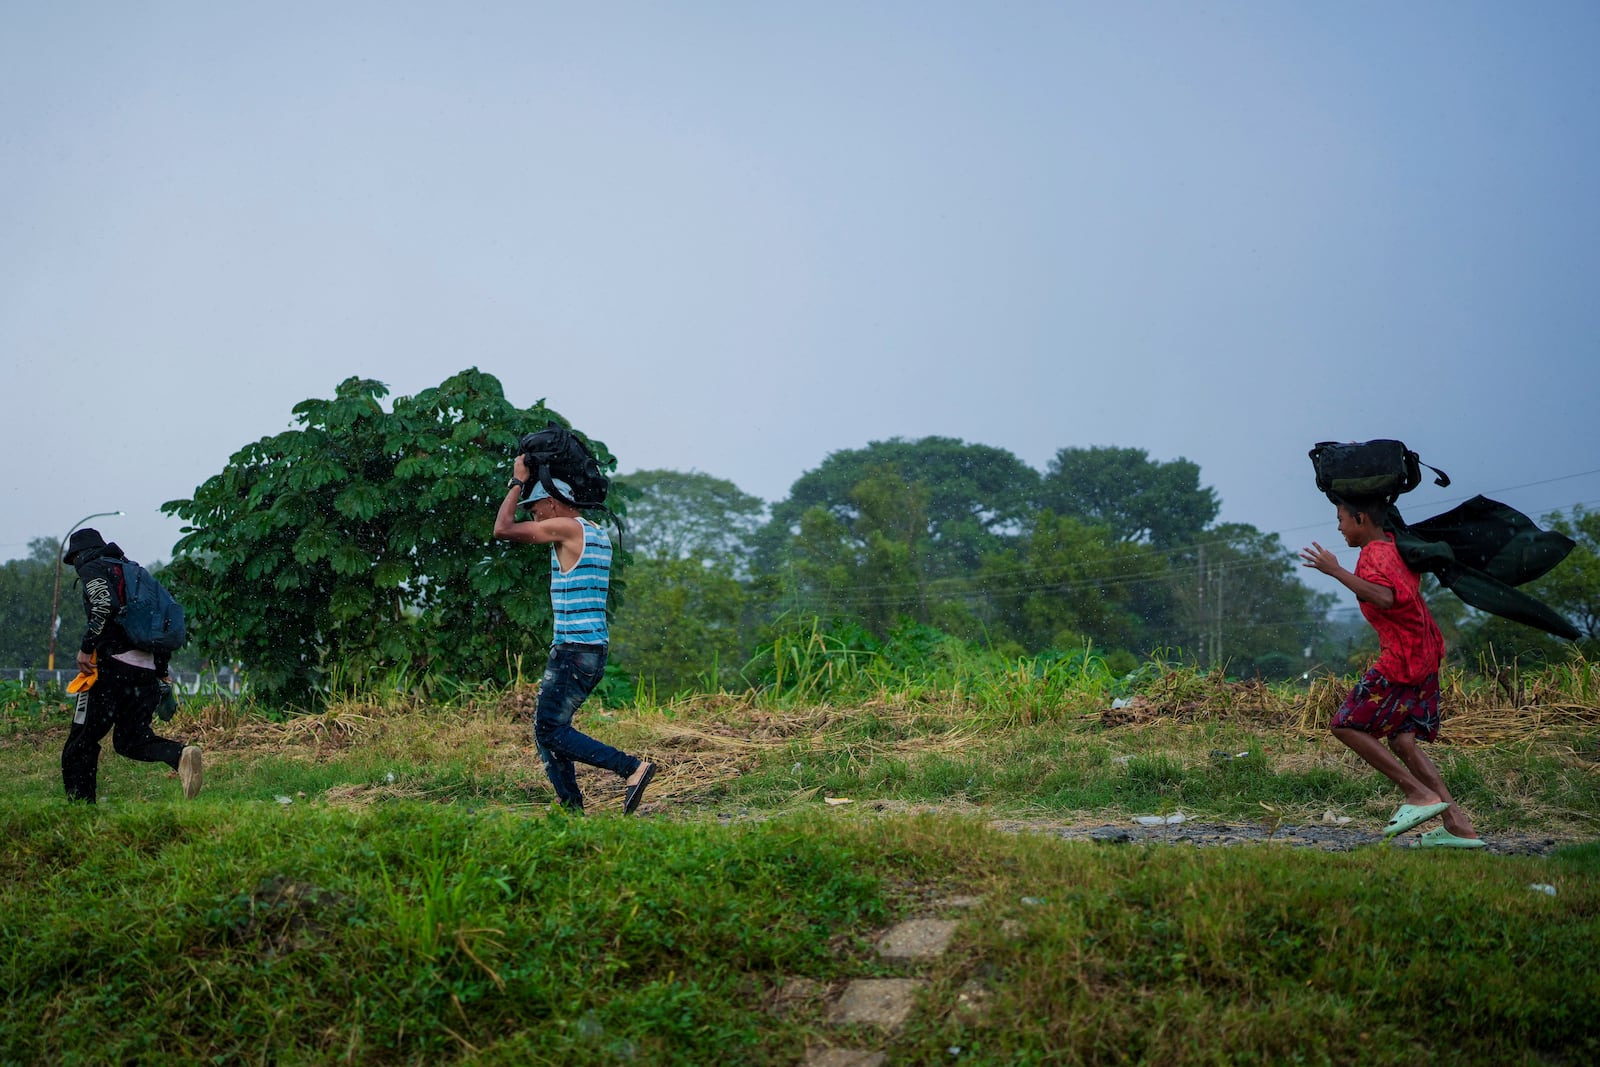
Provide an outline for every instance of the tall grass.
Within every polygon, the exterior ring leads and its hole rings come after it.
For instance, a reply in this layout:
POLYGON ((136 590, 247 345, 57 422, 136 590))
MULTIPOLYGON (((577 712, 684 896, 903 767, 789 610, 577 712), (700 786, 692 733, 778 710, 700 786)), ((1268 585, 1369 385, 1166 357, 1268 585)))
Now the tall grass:
MULTIPOLYGON (((1328 812, 1379 822, 1394 801, 1391 788, 1328 736, 1326 725, 1351 680, 1323 676, 1306 685, 1267 686, 1153 661, 1119 677, 1090 648, 1070 657, 1013 660, 914 631, 895 643, 841 647, 824 633, 775 645, 785 669, 753 691, 657 702, 647 694, 626 707, 584 706, 579 725, 609 742, 661 761, 667 771, 651 789, 652 798, 684 810, 779 809, 826 795, 881 802, 977 803, 998 814, 1090 820, 1181 808, 1192 816, 1257 819, 1266 803, 1292 823, 1318 819, 1328 812)), ((428 798, 478 804, 541 805, 550 795, 530 742, 534 687, 434 686, 432 699, 397 676, 370 685, 347 678, 319 714, 286 714, 247 697, 207 702, 189 697, 165 733, 206 746, 230 784, 241 796, 331 795, 352 803, 428 798)), ((1510 705, 1497 682, 1447 671, 1443 741, 1432 750, 1458 796, 1489 832, 1549 827, 1563 837, 1600 828, 1600 709, 1592 700, 1594 668, 1580 661, 1520 676, 1526 704, 1510 705)), ((70 706, 52 693, 0 691, 0 738, 15 738, 16 748, 0 751, 0 769, 44 794, 59 789, 52 761, 37 746, 58 749, 70 706)), ((126 796, 156 799, 173 791, 170 781, 107 754, 103 769, 108 786, 126 796)), ((620 795, 614 776, 595 774, 584 787, 609 804, 620 795)))
POLYGON ((1127 684, 1112 673, 1105 660, 1088 645, 1074 652, 1036 657, 1008 657, 924 627, 904 627, 880 643, 859 629, 828 630, 815 618, 805 626, 779 632, 744 671, 755 680, 749 693, 762 706, 785 707, 822 703, 843 704, 873 701, 901 703, 940 702, 961 704, 986 725, 1001 727, 1031 724, 1056 718, 1062 711, 1097 701, 1127 684))

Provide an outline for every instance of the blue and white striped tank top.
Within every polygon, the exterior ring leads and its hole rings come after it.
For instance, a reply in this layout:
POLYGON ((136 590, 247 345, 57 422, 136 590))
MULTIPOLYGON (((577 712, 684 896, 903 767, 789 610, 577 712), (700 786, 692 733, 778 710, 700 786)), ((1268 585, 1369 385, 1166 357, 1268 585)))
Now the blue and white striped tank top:
POLYGON ((551 546, 551 600, 554 623, 553 643, 608 644, 606 609, 613 547, 605 530, 586 519, 579 518, 585 533, 583 552, 572 570, 563 574, 555 545, 551 546))

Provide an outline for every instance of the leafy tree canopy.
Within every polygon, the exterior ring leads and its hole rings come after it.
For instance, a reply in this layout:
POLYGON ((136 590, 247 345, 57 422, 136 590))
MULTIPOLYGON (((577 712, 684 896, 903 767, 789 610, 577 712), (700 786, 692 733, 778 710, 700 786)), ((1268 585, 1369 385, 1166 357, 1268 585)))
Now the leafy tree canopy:
POLYGON ((737 683, 738 671, 747 657, 746 618, 748 595, 726 563, 707 563, 699 559, 641 556, 630 571, 630 595, 611 626, 611 663, 633 680, 639 690, 664 698, 693 689, 712 690, 737 683))
POLYGON ((789 547, 782 604, 790 613, 856 619, 871 633, 883 635, 903 617, 927 624, 933 611, 949 599, 929 588, 939 564, 939 549, 930 532, 929 506, 932 493, 924 483, 906 483, 897 467, 885 464, 862 470, 862 479, 848 489, 849 509, 814 506, 801 515, 800 528, 789 547))
POLYGON ((1117 541, 1106 528, 1041 511, 1019 543, 986 559, 982 574, 982 591, 994 607, 1003 630, 1029 650, 1074 649, 1088 641, 1101 648, 1138 648, 1142 629, 1138 608, 1151 589, 1162 590, 1168 569, 1165 558, 1140 547, 1117 541))
POLYGON ((1196 539, 1218 513, 1221 505, 1213 489, 1199 485, 1199 466, 1183 458, 1165 462, 1151 460, 1144 449, 1108 447, 1062 448, 1052 460, 1042 482, 1038 498, 1041 506, 1059 514, 1109 528, 1119 541, 1148 542, 1159 547, 1175 547, 1196 539))
MULTIPOLYGON (((41 668, 46 666, 52 621, 51 612, 59 544, 55 538, 40 537, 29 540, 27 558, 0 563, 0 666, 41 668)), ((57 663, 70 666, 83 630, 83 614, 70 587, 73 570, 66 566, 62 582, 69 587, 61 595, 61 625, 56 639, 57 663)))
POLYGON ((765 502, 739 489, 733 482, 702 473, 655 469, 639 471, 625 476, 621 483, 628 497, 628 541, 631 552, 658 561, 690 559, 727 565, 731 570, 740 571, 746 566, 752 538, 764 519, 765 502))
POLYGON ((1175 569, 1174 585, 1180 612, 1178 632, 1200 661, 1214 667, 1226 665, 1230 673, 1284 678, 1301 673, 1311 665, 1306 649, 1315 650, 1316 639, 1328 611, 1338 599, 1331 591, 1313 589, 1300 580, 1298 555, 1284 546, 1277 533, 1264 533, 1249 524, 1224 523, 1207 530, 1203 543, 1186 555, 1184 565, 1175 569))
MULTIPOLYGON (((216 660, 243 663, 255 688, 272 697, 306 702, 331 670, 360 678, 395 670, 437 670, 456 678, 508 678, 519 657, 538 657, 550 630, 546 556, 491 537, 519 433, 564 419, 541 402, 522 410, 506 400, 499 380, 472 367, 413 397, 399 397, 387 412, 378 401, 389 392, 381 382, 351 377, 339 385, 333 398, 305 400, 293 409, 298 428, 258 440, 235 453, 223 471, 198 487, 193 498, 168 502, 162 509, 187 521, 170 570, 175 590, 194 620, 190 631, 203 652, 216 660)), ((604 470, 616 464, 602 443, 589 439, 604 470)))
MULTIPOLYGON (((928 437, 909 442, 899 438, 869 444, 866 448, 831 453, 819 468, 808 472, 793 484, 789 497, 773 507, 771 520, 760 536, 760 562, 769 570, 781 560, 808 509, 822 508, 853 530, 863 544, 868 540, 868 528, 876 526, 871 503, 883 500, 883 484, 894 480, 925 495, 926 536, 929 547, 929 573, 934 575, 976 566, 983 553, 1014 533, 1031 510, 1039 475, 1007 450, 943 437, 928 437), (860 494, 857 488, 870 480, 880 487, 860 494)), ((907 532, 883 530, 884 537, 907 542, 907 532)))
POLYGON ((1590 642, 1600 640, 1600 512, 1577 505, 1567 515, 1558 512, 1544 517, 1545 525, 1575 540, 1575 547, 1565 560, 1548 573, 1526 587, 1531 594, 1543 600, 1572 620, 1590 642))

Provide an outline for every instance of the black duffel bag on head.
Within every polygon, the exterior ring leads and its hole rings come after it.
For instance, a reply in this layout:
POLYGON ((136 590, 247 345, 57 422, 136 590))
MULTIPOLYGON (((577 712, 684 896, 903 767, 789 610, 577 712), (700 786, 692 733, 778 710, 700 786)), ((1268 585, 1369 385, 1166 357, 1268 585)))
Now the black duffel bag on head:
POLYGON ((519 441, 519 447, 531 476, 527 491, 531 492, 534 483, 541 484, 551 496, 577 508, 603 508, 610 488, 610 478, 603 473, 593 452, 586 441, 572 430, 554 421, 549 421, 545 430, 524 434, 519 441), (560 480, 570 487, 571 497, 552 484, 552 480, 560 480))
POLYGON ((1421 483, 1421 467, 1426 466, 1435 474, 1435 484, 1445 488, 1451 483, 1447 474, 1420 461, 1418 454, 1397 440, 1377 439, 1364 442, 1318 442, 1309 453, 1314 469, 1318 489, 1333 498, 1376 499, 1391 504, 1401 494, 1411 491, 1421 483))

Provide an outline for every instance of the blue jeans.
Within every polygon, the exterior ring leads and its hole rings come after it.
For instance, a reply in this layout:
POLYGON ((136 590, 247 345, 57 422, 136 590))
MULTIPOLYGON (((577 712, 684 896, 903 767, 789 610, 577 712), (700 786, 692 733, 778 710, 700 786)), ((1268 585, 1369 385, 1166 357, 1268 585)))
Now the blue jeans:
POLYGON ((638 759, 581 733, 570 724, 575 712, 603 677, 608 648, 602 645, 559 644, 552 646, 537 700, 534 729, 537 750, 560 803, 568 808, 583 809, 583 798, 576 779, 575 762, 610 770, 626 778, 641 765, 638 759))

